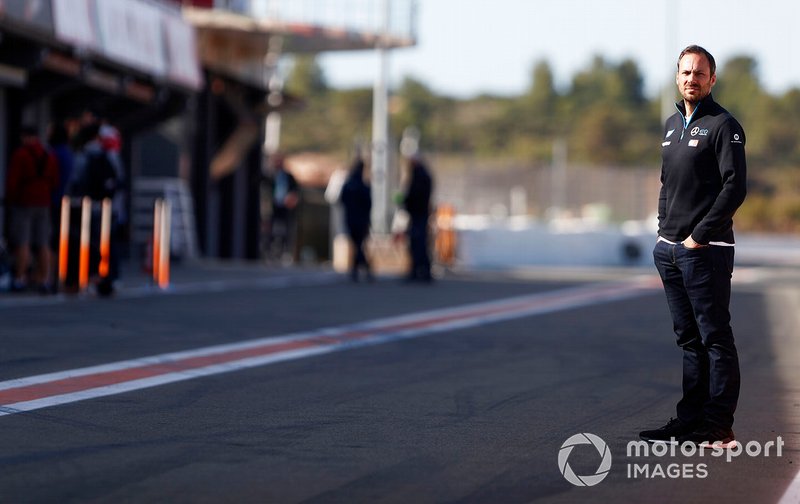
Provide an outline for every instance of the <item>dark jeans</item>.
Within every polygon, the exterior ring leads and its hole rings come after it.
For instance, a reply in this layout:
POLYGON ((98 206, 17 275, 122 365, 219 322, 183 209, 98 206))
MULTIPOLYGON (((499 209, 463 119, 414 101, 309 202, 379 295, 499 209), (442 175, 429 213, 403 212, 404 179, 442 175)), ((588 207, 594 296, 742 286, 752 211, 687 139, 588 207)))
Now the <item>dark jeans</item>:
POLYGON ((723 428, 732 427, 740 389, 740 375, 738 357, 731 328, 729 307, 734 256, 734 247, 711 246, 688 250, 681 244, 672 245, 659 240, 654 249, 654 261, 662 280, 673 321, 677 342, 683 351, 683 396, 677 405, 677 416, 683 422, 695 422, 705 420, 723 428))
POLYGON ((428 219, 427 218, 412 218, 408 232, 409 236, 411 258, 412 260, 411 270, 409 273, 409 279, 431 280, 431 265, 428 248, 428 219))
POLYGON ((292 212, 285 207, 281 207, 273 206, 273 211, 270 220, 270 227, 267 245, 267 257, 274 259, 280 259, 284 254, 294 252, 291 250, 294 230, 292 225, 294 225, 292 212))
POLYGON ((350 238, 354 248, 353 251, 353 259, 351 269, 352 276, 356 276, 359 267, 363 266, 369 275, 370 273, 370 266, 364 250, 364 243, 367 237, 367 232, 355 231, 357 232, 350 231, 350 238))

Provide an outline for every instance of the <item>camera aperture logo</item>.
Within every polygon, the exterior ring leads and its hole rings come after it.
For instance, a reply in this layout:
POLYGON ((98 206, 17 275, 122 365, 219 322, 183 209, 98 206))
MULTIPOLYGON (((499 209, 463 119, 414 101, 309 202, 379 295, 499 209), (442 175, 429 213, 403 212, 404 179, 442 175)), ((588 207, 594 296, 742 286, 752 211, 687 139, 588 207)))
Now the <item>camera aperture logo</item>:
POLYGON ((558 454, 558 462, 559 468, 563 476, 567 481, 576 486, 593 486, 599 484, 608 474, 611 468, 612 458, 610 450, 604 440, 598 436, 590 433, 580 433, 572 436, 563 443, 558 454), (602 459, 594 475, 576 475, 568 462, 569 457, 576 445, 588 445, 593 445, 602 459))

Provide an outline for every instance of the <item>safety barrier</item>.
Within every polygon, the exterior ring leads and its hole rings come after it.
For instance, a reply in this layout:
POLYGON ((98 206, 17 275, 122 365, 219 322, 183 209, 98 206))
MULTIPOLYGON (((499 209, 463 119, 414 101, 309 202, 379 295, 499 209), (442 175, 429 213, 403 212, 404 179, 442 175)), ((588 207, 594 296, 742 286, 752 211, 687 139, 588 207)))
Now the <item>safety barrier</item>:
POLYGON ((152 276, 154 284, 160 288, 165 289, 169 287, 170 267, 171 220, 171 210, 172 206, 169 200, 160 198, 155 200, 154 207, 152 249, 152 276))
MULTIPOLYGON (((77 257, 78 261, 78 292, 84 292, 88 289, 90 273, 90 255, 91 235, 92 201, 89 197, 83 197, 80 201, 80 218, 79 245, 77 257)), ((71 219, 72 199, 67 196, 63 196, 61 204, 61 217, 59 233, 59 246, 58 275, 59 287, 63 289, 66 286, 69 268, 70 223, 71 219)), ((110 273, 111 229, 112 204, 111 199, 105 198, 101 203, 100 233, 98 274, 101 279, 107 279, 110 273)))
MULTIPOLYGON (((162 289, 169 288, 170 266, 171 202, 159 198, 154 203, 152 273, 153 284, 162 289)), ((82 197, 74 207, 80 208, 80 220, 77 251, 73 256, 78 261, 77 270, 77 292, 82 293, 88 289, 90 278, 92 235, 92 220, 93 202, 89 197, 82 197)), ((109 279, 111 271, 111 248, 112 200, 107 198, 99 202, 100 210, 99 242, 96 250, 98 255, 97 272, 101 284, 109 279)), ((73 202, 69 196, 63 196, 61 203, 61 213, 59 235, 58 280, 60 289, 66 289, 70 267, 70 232, 73 202)))

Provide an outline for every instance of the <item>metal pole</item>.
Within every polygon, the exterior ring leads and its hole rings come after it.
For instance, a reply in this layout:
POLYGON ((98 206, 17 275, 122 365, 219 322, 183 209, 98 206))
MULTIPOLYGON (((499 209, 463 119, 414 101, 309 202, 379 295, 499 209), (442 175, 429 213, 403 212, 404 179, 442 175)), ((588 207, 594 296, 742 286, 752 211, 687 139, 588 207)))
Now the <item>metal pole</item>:
POLYGON ((661 118, 663 124, 675 111, 674 101, 675 95, 675 88, 674 75, 673 71, 677 54, 674 53, 677 43, 677 17, 680 6, 680 1, 675 1, 665 0, 665 59, 670 70, 669 76, 665 81, 665 86, 662 91, 661 100, 661 118))
MULTIPOLYGON (((263 147, 263 152, 268 155, 273 154, 279 150, 280 142, 281 116, 277 109, 282 105, 283 99, 283 80, 279 73, 278 65, 282 53, 283 45, 283 37, 275 35, 270 38, 268 51, 264 59, 264 76, 268 91, 267 103, 270 110, 267 115, 264 126, 265 132, 263 147)), ((261 170, 265 170, 264 166, 261 170)))
POLYGON ((160 264, 161 260, 161 230, 163 207, 163 200, 159 198, 154 201, 153 224, 152 251, 152 277, 154 285, 158 286, 160 264))
POLYGON ((63 196, 61 203, 61 214, 59 240, 59 263, 58 272, 59 288, 63 288, 66 282, 69 256, 69 230, 71 205, 70 196, 63 196))
POLYGON ((157 286, 162 289, 168 289, 170 280, 170 264, 171 242, 171 202, 165 198, 161 205, 160 239, 158 279, 157 286))
POLYGON ((389 28, 390 0, 383 0, 382 5, 382 32, 378 43, 377 52, 379 65, 373 93, 373 131, 371 177, 372 199, 373 203, 371 219, 373 230, 378 233, 388 233, 388 104, 388 81, 389 67, 387 43, 389 28))
POLYGON ((81 213, 80 247, 79 252, 79 292, 85 292, 89 285, 90 267, 90 245, 91 223, 92 203, 89 197, 82 198, 81 213))
POLYGON ((111 228, 112 206, 112 201, 109 197, 102 200, 101 207, 100 247, 99 245, 100 255, 100 260, 98 268, 98 273, 100 277, 105 278, 109 276, 110 272, 110 242, 111 228))

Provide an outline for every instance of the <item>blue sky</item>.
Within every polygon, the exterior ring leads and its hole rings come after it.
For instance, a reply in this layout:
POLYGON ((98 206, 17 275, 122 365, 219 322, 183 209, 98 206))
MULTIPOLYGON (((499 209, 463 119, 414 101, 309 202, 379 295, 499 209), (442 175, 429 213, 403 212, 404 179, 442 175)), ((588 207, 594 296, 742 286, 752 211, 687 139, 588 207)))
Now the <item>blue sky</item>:
MULTIPOLYGON (((467 98, 480 93, 515 94, 522 92, 530 82, 530 73, 535 62, 544 59, 550 62, 559 85, 566 86, 574 72, 587 66, 594 54, 601 54, 613 62, 629 57, 635 60, 643 73, 647 92, 652 95, 674 76, 674 60, 682 48, 691 43, 698 43, 714 54, 720 67, 732 56, 745 54, 757 57, 762 83, 773 93, 800 86, 800 19, 800 0, 670 0, 672 12, 668 15, 665 0, 419 0, 418 47, 395 51, 391 58, 391 78, 395 83, 408 74, 420 79, 439 93, 467 98), (672 31, 667 29, 669 15, 674 19, 672 31)), ((323 56, 320 60, 330 83, 339 87, 370 86, 378 65, 373 53, 340 53, 323 56)))

